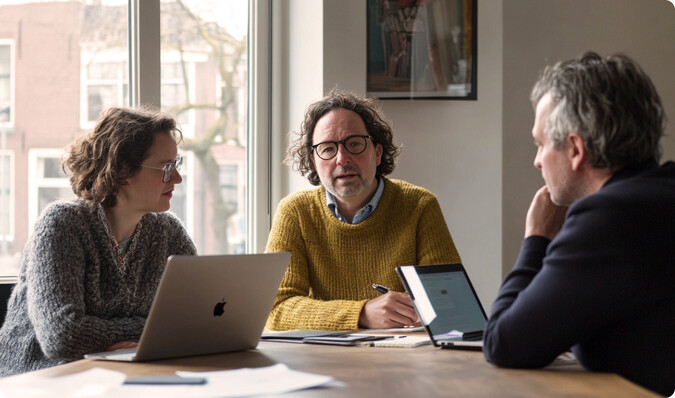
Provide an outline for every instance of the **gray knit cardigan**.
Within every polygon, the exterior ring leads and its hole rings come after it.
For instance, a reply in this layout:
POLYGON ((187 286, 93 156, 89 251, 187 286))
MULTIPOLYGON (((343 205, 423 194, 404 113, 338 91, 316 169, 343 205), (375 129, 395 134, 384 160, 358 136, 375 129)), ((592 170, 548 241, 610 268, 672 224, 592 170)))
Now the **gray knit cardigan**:
POLYGON ((0 331, 0 377, 49 367, 82 358, 85 353, 102 351, 116 342, 138 340, 141 333, 168 256, 175 254, 196 254, 196 248, 179 220, 172 213, 147 213, 141 220, 142 226, 136 230, 125 259, 125 267, 119 267, 113 256, 111 240, 97 212, 79 200, 52 203, 43 212, 24 250, 18 281, 9 300, 6 319, 0 331))

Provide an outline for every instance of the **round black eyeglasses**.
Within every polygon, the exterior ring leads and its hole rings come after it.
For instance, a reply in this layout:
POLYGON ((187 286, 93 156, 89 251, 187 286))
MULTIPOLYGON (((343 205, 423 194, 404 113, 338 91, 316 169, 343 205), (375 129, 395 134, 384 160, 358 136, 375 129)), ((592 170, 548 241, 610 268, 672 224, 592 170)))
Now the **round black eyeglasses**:
POLYGON ((367 146, 367 140, 373 138, 367 135, 352 135, 340 141, 326 141, 310 146, 322 160, 329 160, 333 158, 337 155, 339 145, 341 144, 348 153, 356 155, 364 152, 367 146))

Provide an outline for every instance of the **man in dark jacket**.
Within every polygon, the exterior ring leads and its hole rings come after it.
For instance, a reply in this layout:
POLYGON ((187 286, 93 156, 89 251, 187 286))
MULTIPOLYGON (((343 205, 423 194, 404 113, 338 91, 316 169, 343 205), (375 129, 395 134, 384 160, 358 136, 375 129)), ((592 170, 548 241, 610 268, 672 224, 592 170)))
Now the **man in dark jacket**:
POLYGON ((622 55, 604 57, 588 52, 581 58, 559 63, 545 69, 532 91, 535 119, 532 133, 538 150, 533 164, 541 170, 546 184, 536 193, 527 215, 525 237, 516 265, 504 281, 485 329, 484 354, 487 360, 499 366, 522 368, 545 367, 560 354, 571 349, 582 365, 589 370, 616 373, 646 388, 663 395, 671 395, 675 388, 675 285, 675 162, 659 164, 665 116, 659 97, 650 79, 634 61, 622 55))

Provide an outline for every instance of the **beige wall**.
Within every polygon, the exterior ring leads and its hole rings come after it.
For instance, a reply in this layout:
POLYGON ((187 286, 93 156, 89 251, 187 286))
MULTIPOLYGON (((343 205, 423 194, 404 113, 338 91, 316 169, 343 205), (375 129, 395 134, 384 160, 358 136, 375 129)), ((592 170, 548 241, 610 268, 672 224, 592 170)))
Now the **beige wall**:
POLYGON ((502 247, 501 238, 501 188, 502 140, 501 134, 502 114, 501 98, 502 94, 502 55, 501 36, 502 14, 501 4, 497 1, 493 7, 478 6, 478 101, 460 101, 430 100, 422 101, 390 100, 384 102, 384 112, 392 119, 396 139, 403 144, 403 150, 393 177, 406 180, 429 189, 437 195, 452 235, 463 262, 488 313, 502 280, 500 271, 502 247))
MULTIPOLYGON (((512 265, 518 252, 523 233, 525 213, 534 192, 542 183, 539 173, 531 166, 534 153, 530 132, 533 115, 529 100, 529 91, 540 69, 548 63, 578 55, 589 48, 604 53, 622 51, 636 58, 653 78, 670 116, 675 119, 675 80, 672 75, 675 58, 675 9, 665 0, 478 0, 478 101, 416 101, 390 100, 382 102, 385 114, 392 120, 397 141, 404 147, 393 176, 428 188, 437 195, 463 261, 488 312, 505 273, 512 265)), ((276 62, 274 75, 276 92, 273 109, 274 136, 277 141, 276 155, 280 159, 285 148, 287 131, 298 129, 306 106, 335 86, 364 93, 366 70, 366 35, 365 0, 280 0, 275 2, 275 32, 276 62)), ((279 167, 273 181, 273 208, 281 197, 310 185, 293 171, 279 167)), ((666 158, 675 158, 675 139, 669 138, 666 158)), ((673 125, 667 130, 673 135, 673 125)))
POLYGON ((503 212, 502 216, 503 272, 510 270, 517 256, 524 228, 524 218, 532 196, 543 183, 539 172, 531 166, 535 152, 530 133, 532 124, 533 112, 529 100, 529 92, 540 71, 545 65, 580 55, 585 51, 592 50, 604 55, 621 52, 637 60, 654 81, 671 121, 666 132, 664 159, 675 159, 675 9, 672 4, 664 0, 509 0, 504 2, 503 51, 503 152, 503 212))

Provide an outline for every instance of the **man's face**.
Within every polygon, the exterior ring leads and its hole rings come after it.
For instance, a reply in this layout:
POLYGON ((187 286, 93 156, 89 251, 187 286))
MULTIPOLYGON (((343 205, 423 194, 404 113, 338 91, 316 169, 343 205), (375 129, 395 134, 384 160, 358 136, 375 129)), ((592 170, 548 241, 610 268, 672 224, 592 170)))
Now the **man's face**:
POLYGON ((556 204, 562 206, 569 206, 580 197, 578 192, 580 185, 575 182, 571 160, 569 157, 569 150, 570 143, 566 140, 562 148, 556 149, 553 142, 544 130, 546 122, 549 118, 554 106, 552 99, 550 94, 546 94, 541 99, 537 105, 535 113, 535 119, 532 133, 537 150, 536 156, 534 160, 534 167, 541 169, 542 175, 551 195, 551 200, 556 204))
MULTIPOLYGON (((379 143, 374 146, 371 139, 367 139, 365 151, 359 154, 352 154, 345 150, 344 145, 339 145, 336 156, 328 160, 321 159, 314 150, 312 160, 322 185, 335 197, 338 203, 348 203, 354 205, 365 205, 377 188, 376 177, 376 168, 381 163, 382 147, 379 143)), ((329 112, 320 118, 315 126, 312 145, 314 145, 327 141, 339 141, 353 135, 369 135, 364 123, 360 116, 355 112, 339 108, 329 112)))

